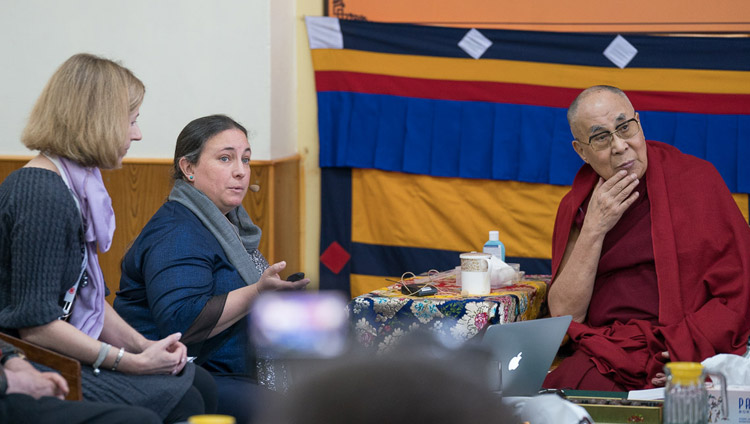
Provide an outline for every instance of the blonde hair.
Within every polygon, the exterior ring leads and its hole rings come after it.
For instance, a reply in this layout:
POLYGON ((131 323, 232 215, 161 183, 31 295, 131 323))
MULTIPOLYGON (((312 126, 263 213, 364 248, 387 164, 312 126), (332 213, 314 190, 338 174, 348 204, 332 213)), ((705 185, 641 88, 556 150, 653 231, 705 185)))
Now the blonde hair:
POLYGON ((127 141, 130 126, 129 117, 141 105, 145 92, 144 84, 129 70, 110 60, 88 54, 76 54, 64 62, 52 76, 35 104, 21 138, 27 148, 68 158, 83 166, 110 169, 117 167, 123 146, 127 141))

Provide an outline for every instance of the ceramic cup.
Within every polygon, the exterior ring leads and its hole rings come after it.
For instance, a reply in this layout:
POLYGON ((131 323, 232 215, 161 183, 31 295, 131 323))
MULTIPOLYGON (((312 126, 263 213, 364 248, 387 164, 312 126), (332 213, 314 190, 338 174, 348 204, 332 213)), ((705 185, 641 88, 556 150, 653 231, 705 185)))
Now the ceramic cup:
POLYGON ((460 254, 461 268, 461 294, 466 296, 477 295, 486 295, 490 293, 490 262, 491 254, 487 253, 473 252, 460 254))

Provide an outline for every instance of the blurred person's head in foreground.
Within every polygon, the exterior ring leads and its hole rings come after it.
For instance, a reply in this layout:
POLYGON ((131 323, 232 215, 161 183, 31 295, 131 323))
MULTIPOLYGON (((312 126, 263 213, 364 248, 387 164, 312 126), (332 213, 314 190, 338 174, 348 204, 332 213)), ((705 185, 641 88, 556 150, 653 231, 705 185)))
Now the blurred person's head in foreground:
POLYGON ((378 423, 416 423, 421 422, 438 423, 483 422, 504 423, 511 415, 501 404, 500 396, 490 391, 486 379, 474 372, 466 372, 466 368, 458 366, 453 362, 470 358, 460 354, 449 357, 437 358, 425 351, 420 352, 408 349, 381 356, 355 356, 351 358, 339 358, 337 363, 310 375, 292 387, 287 396, 269 407, 268 413, 259 423, 299 424, 378 423))

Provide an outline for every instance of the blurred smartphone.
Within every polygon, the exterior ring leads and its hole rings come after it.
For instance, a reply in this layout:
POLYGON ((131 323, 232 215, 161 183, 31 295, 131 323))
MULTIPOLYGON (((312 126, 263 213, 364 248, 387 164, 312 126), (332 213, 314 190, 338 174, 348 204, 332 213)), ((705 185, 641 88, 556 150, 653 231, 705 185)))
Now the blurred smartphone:
POLYGON ((346 310, 347 300, 343 294, 331 291, 319 292, 293 291, 289 292, 265 292, 254 303, 250 318, 250 337, 257 348, 281 357, 292 358, 329 358, 341 354, 347 346, 348 328, 348 319, 346 310))
POLYGON ((292 282, 298 281, 304 278, 305 274, 302 272, 298 272, 291 275, 287 278, 287 281, 292 282))
POLYGON ((402 284, 401 292, 404 294, 409 295, 421 297, 434 295, 438 293, 437 287, 429 284, 402 284))

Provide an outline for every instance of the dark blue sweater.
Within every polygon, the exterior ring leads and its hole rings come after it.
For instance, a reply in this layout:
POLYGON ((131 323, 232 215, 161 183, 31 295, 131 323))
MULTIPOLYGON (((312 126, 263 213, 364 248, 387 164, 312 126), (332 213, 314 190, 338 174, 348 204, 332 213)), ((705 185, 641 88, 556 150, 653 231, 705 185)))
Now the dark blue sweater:
MULTIPOLYGON (((156 340, 178 331, 185 333, 210 299, 246 285, 226 256, 217 240, 191 211, 179 203, 170 201, 164 204, 149 221, 123 259, 120 286, 113 307, 127 322, 149 339, 156 340)), ((248 367, 247 317, 207 341, 214 349, 203 366, 211 372, 226 373, 253 374, 255 369, 248 367)), ((193 346, 188 345, 191 354, 195 354, 193 346)))

